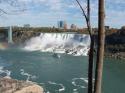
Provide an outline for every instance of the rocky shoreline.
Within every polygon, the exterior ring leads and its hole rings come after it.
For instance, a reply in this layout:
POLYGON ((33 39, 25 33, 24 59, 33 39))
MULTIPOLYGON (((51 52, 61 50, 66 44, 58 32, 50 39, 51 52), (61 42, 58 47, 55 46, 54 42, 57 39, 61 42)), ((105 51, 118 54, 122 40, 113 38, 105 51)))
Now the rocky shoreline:
POLYGON ((117 53, 105 53, 105 57, 117 59, 121 60, 125 60, 125 52, 119 52, 117 53))
POLYGON ((10 78, 4 77, 6 78, 0 78, 0 93, 44 93, 43 88, 40 86, 32 82, 30 82, 15 80, 10 78))

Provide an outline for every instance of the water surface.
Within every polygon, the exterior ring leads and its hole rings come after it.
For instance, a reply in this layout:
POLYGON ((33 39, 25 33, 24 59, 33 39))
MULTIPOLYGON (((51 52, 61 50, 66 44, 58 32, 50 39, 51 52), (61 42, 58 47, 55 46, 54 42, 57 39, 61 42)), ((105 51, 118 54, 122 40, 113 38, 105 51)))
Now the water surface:
MULTIPOLYGON (((40 85, 43 86, 46 92, 47 93, 87 93, 87 79, 88 61, 87 63, 88 57, 81 56, 75 57, 70 55, 60 54, 62 58, 57 58, 52 56, 54 55, 51 53, 43 53, 38 51, 34 52, 22 51, 24 50, 16 49, 8 49, 6 50, 1 50, 0 53, 0 74, 1 78, 3 76, 10 75, 12 78, 22 80, 30 80, 34 82, 36 82, 40 85)), ((125 84, 125 62, 112 59, 105 59, 104 67, 103 88, 103 93, 123 93, 125 92, 124 88, 125 84)))

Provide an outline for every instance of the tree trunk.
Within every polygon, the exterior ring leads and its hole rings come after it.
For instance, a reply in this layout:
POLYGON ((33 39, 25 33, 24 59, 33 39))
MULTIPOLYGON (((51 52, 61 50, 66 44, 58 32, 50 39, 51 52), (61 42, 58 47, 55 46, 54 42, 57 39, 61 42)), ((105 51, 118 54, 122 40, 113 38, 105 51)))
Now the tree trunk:
POLYGON ((87 27, 90 37, 91 41, 90 46, 89 56, 88 69, 88 93, 92 93, 93 91, 93 62, 94 58, 93 60, 94 50, 94 37, 91 26, 90 13, 90 0, 87 0, 87 13, 86 15, 85 11, 81 5, 79 1, 80 0, 76 0, 76 1, 80 7, 81 11, 82 9, 83 15, 84 16, 86 21, 87 27))
POLYGON ((90 47, 89 59, 88 72, 88 93, 92 93, 93 91, 93 62, 94 58, 93 60, 94 55, 93 57, 94 53, 94 37, 92 36, 90 47))
POLYGON ((103 65, 104 51, 105 34, 104 21, 105 13, 104 9, 105 11, 104 6, 104 0, 99 0, 99 11, 98 16, 99 14, 98 21, 98 42, 97 57, 96 64, 96 68, 95 75, 96 73, 95 78, 95 84, 94 93, 101 93, 102 92, 101 87, 102 83, 102 79, 103 65))
POLYGON ((88 93, 92 93, 93 91, 93 62, 94 48, 94 39, 92 30, 90 22, 91 21, 90 18, 90 0, 87 0, 87 12, 88 22, 87 23, 88 29, 91 34, 90 36, 91 40, 90 46, 89 57, 88 71, 88 93))

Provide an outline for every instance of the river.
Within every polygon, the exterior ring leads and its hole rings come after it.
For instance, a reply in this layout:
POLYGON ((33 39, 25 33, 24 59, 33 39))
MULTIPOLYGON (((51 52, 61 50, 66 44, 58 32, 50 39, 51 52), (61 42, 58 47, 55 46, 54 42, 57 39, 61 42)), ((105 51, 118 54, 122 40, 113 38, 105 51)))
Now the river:
MULTIPOLYGON (((26 51, 19 49, 8 49, 4 50, 0 50, 0 76, 2 77, 7 75, 15 79, 31 81, 36 82, 44 88, 45 92, 46 93, 87 93, 87 77, 88 61, 87 63, 88 57, 82 56, 75 56, 64 54, 60 54, 61 57, 59 58, 53 57, 53 53, 44 53, 37 51, 32 52, 26 51)), ((124 93, 125 91, 125 62, 123 61, 116 60, 112 59, 105 59, 104 65, 103 82, 103 86, 102 84, 103 89, 103 93, 124 93)))

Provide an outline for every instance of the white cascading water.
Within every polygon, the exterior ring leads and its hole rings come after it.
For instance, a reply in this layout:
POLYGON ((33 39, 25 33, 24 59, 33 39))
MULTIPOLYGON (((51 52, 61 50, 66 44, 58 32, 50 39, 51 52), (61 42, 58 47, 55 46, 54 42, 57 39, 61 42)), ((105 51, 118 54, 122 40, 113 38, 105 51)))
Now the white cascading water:
POLYGON ((39 51, 37 50, 44 52, 50 52, 61 53, 65 53, 70 54, 76 56, 84 56, 88 54, 90 43, 90 39, 89 35, 82 34, 68 33, 41 33, 40 36, 34 37, 27 41, 26 40, 26 44, 24 48, 25 50, 34 51, 39 51))

